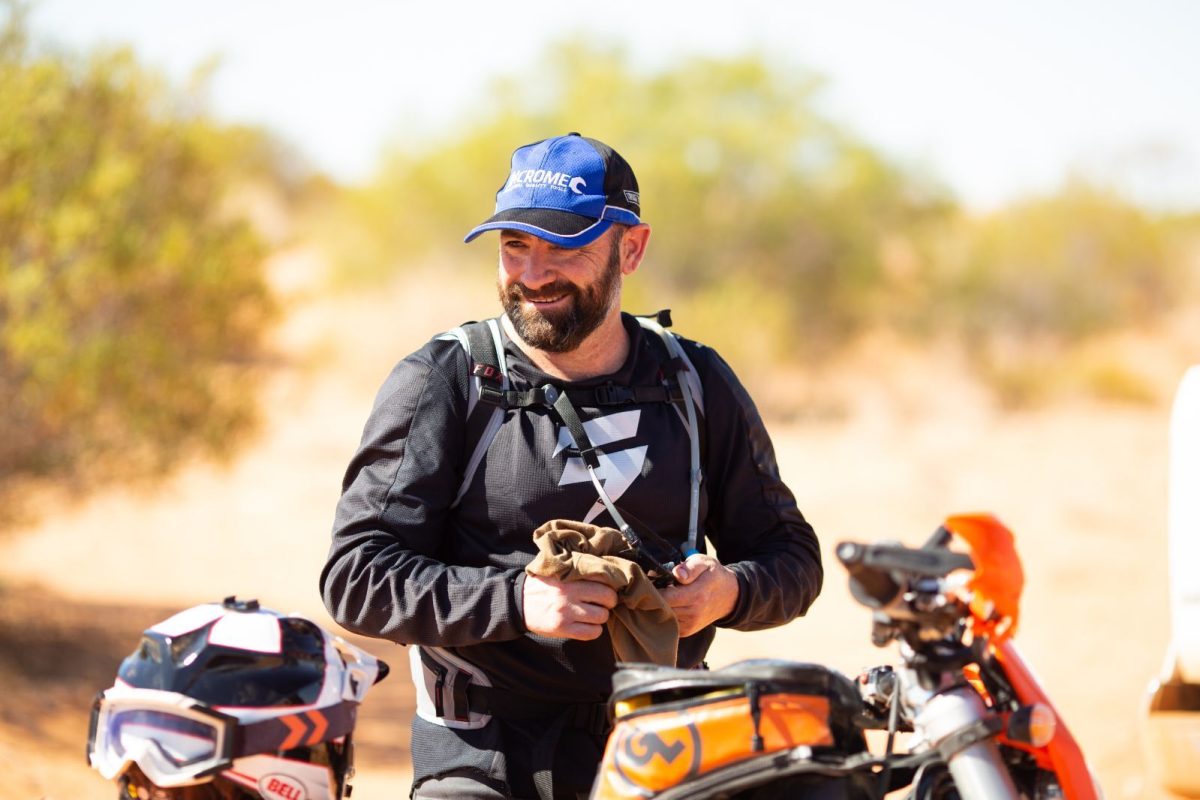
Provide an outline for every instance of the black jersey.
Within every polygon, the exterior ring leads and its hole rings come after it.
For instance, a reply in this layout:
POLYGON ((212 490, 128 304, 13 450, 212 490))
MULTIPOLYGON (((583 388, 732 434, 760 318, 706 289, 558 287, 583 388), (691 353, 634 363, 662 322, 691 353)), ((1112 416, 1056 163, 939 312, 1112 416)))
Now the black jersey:
MULTIPOLYGON (((456 506, 471 443, 465 440, 471 360, 459 342, 437 338, 396 365, 378 395, 359 448, 346 473, 321 588, 326 605, 337 622, 352 631, 401 643, 443 646, 484 671, 495 686, 541 700, 561 702, 606 699, 615 665, 608 635, 590 641, 551 639, 527 632, 522 620, 523 569, 536 553, 531 532, 549 519, 566 518, 613 526, 563 424, 553 409, 535 406, 505 411, 504 421, 456 506)), ((782 624, 804 613, 821 588, 822 570, 817 539, 779 475, 773 448, 754 405, 726 363, 709 347, 680 339, 703 387, 700 534, 715 546, 715 556, 737 574, 740 592, 734 612, 716 624, 747 631, 782 624)), ((592 444, 602 451, 600 475, 619 512, 633 527, 681 544, 687 539, 691 442, 684 419, 669 402, 628 406, 578 409, 592 444)), ((604 385, 646 386, 658 383, 662 367, 661 349, 631 316, 622 318, 632 345, 625 363, 615 373, 571 384, 553 378, 538 370, 507 336, 503 341, 510 382, 518 392, 550 383, 565 389, 604 385)), ((713 626, 679 642, 679 666, 691 667, 701 662, 714 634, 713 626)))

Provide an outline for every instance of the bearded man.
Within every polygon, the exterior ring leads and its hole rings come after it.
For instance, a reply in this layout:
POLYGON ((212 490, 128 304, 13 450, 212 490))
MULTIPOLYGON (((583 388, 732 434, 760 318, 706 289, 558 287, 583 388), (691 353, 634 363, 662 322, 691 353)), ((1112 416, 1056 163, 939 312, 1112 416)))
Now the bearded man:
POLYGON ((610 584, 585 574, 569 580, 526 571, 537 551, 532 533, 559 519, 620 530, 631 558, 654 579, 678 629, 675 666, 700 669, 717 627, 751 630, 780 625, 804 613, 821 589, 822 570, 817 539, 779 475, 773 448, 754 404, 728 365, 710 348, 662 330, 665 317, 637 318, 621 311, 622 286, 643 262, 652 230, 641 219, 640 190, 629 164, 605 143, 573 133, 517 148, 493 216, 467 234, 468 242, 487 230, 499 231, 498 293, 504 314, 436 337, 396 366, 379 393, 357 452, 346 473, 320 591, 336 622, 357 633, 408 645, 418 704, 412 730, 413 798, 579 797, 588 793, 610 727, 605 707, 616 662, 610 625, 619 594, 610 584))

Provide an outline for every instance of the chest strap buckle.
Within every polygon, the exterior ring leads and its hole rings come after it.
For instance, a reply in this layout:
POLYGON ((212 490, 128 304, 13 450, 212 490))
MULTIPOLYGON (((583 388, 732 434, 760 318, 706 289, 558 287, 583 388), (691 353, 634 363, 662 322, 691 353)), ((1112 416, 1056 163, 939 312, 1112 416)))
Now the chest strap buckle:
POLYGON ((596 403, 603 406, 629 405, 636 402, 636 393, 632 387, 619 385, 610 382, 604 385, 596 387, 594 391, 596 403))

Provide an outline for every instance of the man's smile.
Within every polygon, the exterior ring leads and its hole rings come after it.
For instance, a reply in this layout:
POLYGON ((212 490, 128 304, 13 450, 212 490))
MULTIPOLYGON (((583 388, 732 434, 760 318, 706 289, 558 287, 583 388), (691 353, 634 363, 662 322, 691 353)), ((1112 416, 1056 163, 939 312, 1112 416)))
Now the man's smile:
POLYGON ((552 297, 544 298, 526 298, 528 302, 539 308, 551 306, 556 304, 566 299, 570 295, 564 294, 560 294, 552 297))

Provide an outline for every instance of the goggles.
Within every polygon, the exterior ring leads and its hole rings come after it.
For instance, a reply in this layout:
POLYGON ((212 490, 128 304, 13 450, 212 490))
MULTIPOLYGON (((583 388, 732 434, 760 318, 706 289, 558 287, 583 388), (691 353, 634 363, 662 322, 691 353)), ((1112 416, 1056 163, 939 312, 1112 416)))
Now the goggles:
POLYGON ((159 690, 122 688, 103 691, 94 701, 89 729, 88 761, 106 780, 116 779, 134 762, 155 785, 166 788, 200 784, 232 766, 236 758, 312 745, 348 734, 353 729, 357 704, 345 701, 333 706, 274 717, 247 724, 184 695, 159 690))

